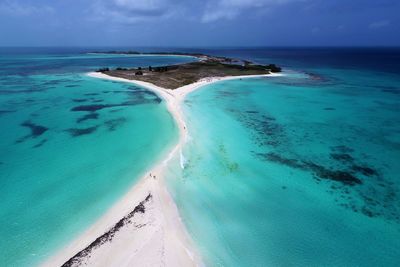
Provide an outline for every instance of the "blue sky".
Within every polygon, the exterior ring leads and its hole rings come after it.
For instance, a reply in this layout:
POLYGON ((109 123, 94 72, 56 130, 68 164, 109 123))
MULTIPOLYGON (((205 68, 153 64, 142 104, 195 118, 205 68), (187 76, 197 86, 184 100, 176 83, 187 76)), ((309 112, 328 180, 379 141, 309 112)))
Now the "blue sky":
POLYGON ((205 0, 201 1, 189 0, 0 0, 0 46, 400 46, 400 0, 227 0, 205 0))

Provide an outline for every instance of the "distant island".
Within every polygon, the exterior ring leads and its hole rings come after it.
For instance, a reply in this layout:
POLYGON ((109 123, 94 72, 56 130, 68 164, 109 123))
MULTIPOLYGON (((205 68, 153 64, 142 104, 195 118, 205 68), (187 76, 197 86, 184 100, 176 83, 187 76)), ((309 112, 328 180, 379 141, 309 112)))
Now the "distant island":
POLYGON ((158 55, 175 55, 196 57, 200 61, 182 64, 165 66, 160 66, 154 67, 150 66, 134 68, 125 68, 119 67, 114 69, 106 68, 102 68, 96 71, 112 76, 132 80, 137 80, 145 82, 149 82, 163 88, 174 89, 193 83, 205 78, 212 77, 240 76, 245 75, 260 75, 281 72, 281 68, 273 64, 265 65, 255 64, 250 61, 217 56, 213 56, 195 53, 167 52, 162 52, 144 53, 133 51, 122 52, 118 51, 110 51, 106 52, 92 52, 90 53, 113 54, 158 55))

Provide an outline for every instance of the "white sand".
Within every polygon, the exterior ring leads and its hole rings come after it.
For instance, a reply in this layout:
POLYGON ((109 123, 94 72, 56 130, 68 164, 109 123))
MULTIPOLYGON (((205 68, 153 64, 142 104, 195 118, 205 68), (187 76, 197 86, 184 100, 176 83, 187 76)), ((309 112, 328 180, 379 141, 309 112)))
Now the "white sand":
POLYGON ((93 225, 75 240, 65 247, 55 255, 42 264, 45 266, 60 266, 88 246, 95 240, 109 230, 121 219, 132 211, 150 192, 152 196, 151 200, 145 203, 145 212, 135 214, 130 223, 125 225, 116 233, 111 242, 107 242, 95 248, 76 265, 101 266, 187 266, 204 266, 185 227, 181 220, 177 207, 167 189, 163 175, 169 161, 178 154, 187 139, 186 126, 181 110, 181 103, 187 94, 205 85, 221 80, 266 76, 277 76, 281 74, 240 76, 217 78, 207 78, 195 83, 172 90, 161 88, 150 83, 113 77, 100 73, 93 72, 88 74, 92 77, 132 83, 145 87, 156 93, 166 101, 166 106, 178 124, 180 135, 179 142, 173 146, 165 159, 151 168, 128 193, 111 208, 93 225))

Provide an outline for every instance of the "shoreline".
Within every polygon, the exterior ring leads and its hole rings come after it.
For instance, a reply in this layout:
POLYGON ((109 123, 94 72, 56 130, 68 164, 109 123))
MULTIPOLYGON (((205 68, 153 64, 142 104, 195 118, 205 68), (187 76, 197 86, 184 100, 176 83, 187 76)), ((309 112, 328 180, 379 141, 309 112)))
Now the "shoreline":
POLYGON ((196 266, 204 266, 200 256, 185 226, 182 221, 177 207, 166 186, 163 175, 171 159, 178 155, 187 140, 187 129, 180 106, 186 95, 204 86, 219 81, 245 78, 268 77, 282 76, 282 74, 270 74, 216 77, 204 78, 199 81, 173 90, 161 88, 151 83, 114 77, 101 73, 91 72, 86 75, 91 77, 135 84, 150 90, 160 96, 166 103, 167 108, 177 125, 179 132, 178 142, 172 145, 166 153, 166 157, 155 163, 124 195, 91 226, 75 239, 44 262, 41 266, 77 266, 81 265, 100 266, 196 266))

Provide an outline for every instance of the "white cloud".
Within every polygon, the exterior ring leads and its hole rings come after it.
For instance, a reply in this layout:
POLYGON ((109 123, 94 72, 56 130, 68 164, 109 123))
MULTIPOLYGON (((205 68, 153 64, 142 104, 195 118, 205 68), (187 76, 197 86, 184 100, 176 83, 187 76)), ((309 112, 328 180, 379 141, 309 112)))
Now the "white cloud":
POLYGON ((209 1, 206 6, 204 14, 202 16, 202 22, 211 22, 222 19, 233 19, 246 9, 270 9, 279 5, 286 4, 291 2, 302 1, 307 1, 305 0, 218 0, 216 1, 209 1))
POLYGON ((54 13, 54 9, 52 7, 44 5, 42 6, 31 5, 27 4, 23 4, 17 1, 16 1, 7 0, 1 3, 0 4, 0 12, 1 14, 5 14, 13 16, 21 16, 38 15, 43 14, 54 13))
POLYGON ((92 7, 91 12, 93 16, 92 19, 97 20, 110 20, 114 22, 125 24, 132 24, 145 21, 150 21, 156 19, 158 20, 172 17, 182 10, 180 7, 175 5, 172 0, 114 0, 110 1, 104 0, 98 0, 92 7))
POLYGON ((378 29, 389 26, 390 25, 390 21, 386 20, 380 20, 382 21, 377 21, 370 24, 369 27, 371 29, 378 29))
POLYGON ((163 0, 139 0, 141 1, 133 0, 114 0, 115 5, 118 7, 129 10, 135 11, 139 11, 143 12, 148 11, 158 10, 166 7, 167 1, 163 0))
POLYGON ((284 4, 309 0, 210 0, 200 1, 174 0, 96 0, 91 10, 96 20, 105 20, 123 23, 136 23, 144 21, 160 20, 167 18, 175 18, 191 20, 195 19, 205 23, 220 20, 229 20, 234 19, 240 15, 244 10, 255 10, 255 12, 262 12, 284 4))

